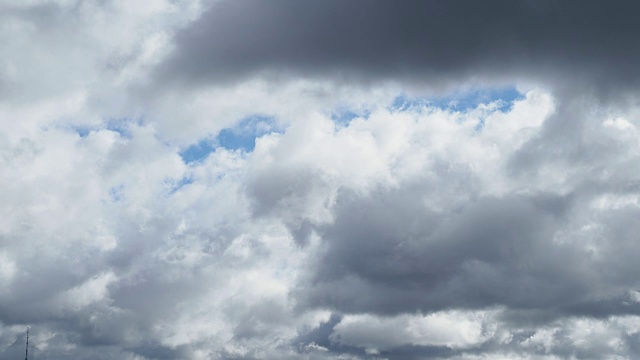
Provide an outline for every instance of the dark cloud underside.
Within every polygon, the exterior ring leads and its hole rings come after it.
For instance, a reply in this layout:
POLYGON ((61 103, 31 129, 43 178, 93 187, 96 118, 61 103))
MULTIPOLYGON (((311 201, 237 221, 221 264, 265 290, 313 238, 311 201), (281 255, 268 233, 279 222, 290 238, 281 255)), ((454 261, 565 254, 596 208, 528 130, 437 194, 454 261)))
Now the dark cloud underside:
POLYGON ((631 1, 420 1, 339 0, 319 1, 282 0, 278 1, 241 0, 218 2, 191 26, 178 33, 175 52, 160 69, 164 76, 176 80, 199 83, 219 83, 247 77, 262 71, 309 76, 335 76, 339 78, 365 80, 393 79, 448 82, 455 80, 520 77, 547 80, 595 81, 604 86, 636 85, 640 74, 636 65, 640 59, 640 26, 637 21, 640 5, 631 1))

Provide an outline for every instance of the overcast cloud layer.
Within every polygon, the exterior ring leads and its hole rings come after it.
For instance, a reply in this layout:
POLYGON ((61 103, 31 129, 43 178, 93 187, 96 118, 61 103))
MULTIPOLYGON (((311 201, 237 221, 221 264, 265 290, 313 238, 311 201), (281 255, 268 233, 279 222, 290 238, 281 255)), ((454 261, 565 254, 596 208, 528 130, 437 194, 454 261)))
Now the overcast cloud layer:
POLYGON ((640 137, 639 6, 632 1, 254 1, 244 0, 44 1, 4 0, 0 5, 0 221, 0 358, 22 358, 28 325, 31 359, 149 360, 154 359, 634 359, 640 357, 640 137))

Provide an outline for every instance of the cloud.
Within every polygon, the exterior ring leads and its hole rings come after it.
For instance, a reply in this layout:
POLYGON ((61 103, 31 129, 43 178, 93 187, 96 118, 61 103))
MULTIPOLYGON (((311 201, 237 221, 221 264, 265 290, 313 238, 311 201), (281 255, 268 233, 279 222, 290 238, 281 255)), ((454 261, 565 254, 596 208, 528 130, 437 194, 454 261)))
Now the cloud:
POLYGON ((232 82, 260 74, 283 74, 291 76, 331 77, 339 81, 378 82, 383 79, 434 85, 447 85, 469 81, 507 81, 515 77, 559 85, 568 82, 602 88, 604 92, 638 86, 638 75, 632 68, 640 56, 635 47, 637 27, 634 17, 638 10, 637 5, 629 1, 615 1, 606 5, 596 1, 574 1, 559 3, 551 1, 501 1, 452 3, 446 1, 389 3, 384 1, 333 1, 313 2, 281 1, 274 3, 247 1, 218 1, 193 24, 177 33, 176 49, 159 68, 159 76, 183 83, 196 84, 216 84, 232 82))
MULTIPOLYGON (((614 261, 638 252, 629 240, 635 230, 628 220, 636 211, 634 197, 622 195, 624 200, 600 200, 603 194, 626 193, 623 185, 613 185, 622 178, 595 175, 619 162, 627 163, 638 142, 628 142, 619 130, 608 133, 612 120, 575 111, 574 116, 586 116, 581 141, 600 148, 592 155, 573 152, 569 144, 552 143, 547 146, 560 146, 553 158, 530 163, 514 160, 533 147, 549 157, 536 142, 551 138, 544 133, 567 111, 556 107, 545 94, 531 92, 508 112, 495 111, 485 114, 483 129, 476 128, 481 113, 451 113, 426 106, 395 112, 383 109, 370 113, 367 119, 355 119, 346 127, 337 127, 327 119, 311 119, 297 129, 259 141, 254 154, 259 165, 252 173, 261 175, 249 187, 258 216, 280 218, 302 245, 317 246, 316 255, 293 293, 299 309, 328 308, 342 313, 390 316, 419 312, 428 314, 449 309, 507 308, 504 316, 516 325, 577 317, 635 316, 638 310, 627 294, 634 286, 632 260, 614 261), (514 164, 527 167, 526 175, 514 170, 514 164)), ((382 341, 373 335, 358 343, 364 349, 382 341)))
POLYGON ((383 359, 637 358, 640 310, 637 260, 639 150, 637 88, 634 5, 630 2, 428 2, 349 2, 148 0, 132 3, 63 0, 40 2, 2 2, 0 42, 0 230, 0 358, 23 356, 26 325, 31 325, 30 354, 39 359, 383 359))
POLYGON ((472 346, 485 341, 484 319, 482 314, 462 314, 454 313, 435 313, 424 316, 413 316, 405 315, 397 317, 380 319, 369 315, 358 315, 344 317, 334 328, 332 336, 337 342, 345 343, 365 348, 370 353, 378 353, 382 350, 408 345, 429 346, 445 346, 455 348, 472 346))

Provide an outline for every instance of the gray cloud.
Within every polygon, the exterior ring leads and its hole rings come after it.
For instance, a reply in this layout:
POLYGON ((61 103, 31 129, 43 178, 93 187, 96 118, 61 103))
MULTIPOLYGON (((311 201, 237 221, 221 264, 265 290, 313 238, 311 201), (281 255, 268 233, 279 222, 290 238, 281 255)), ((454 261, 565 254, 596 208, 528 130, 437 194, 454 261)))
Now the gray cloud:
POLYGON ((217 2, 198 20, 175 36, 176 50, 158 70, 158 75, 189 83, 224 83, 262 73, 283 74, 365 81, 392 80, 417 81, 423 84, 452 83, 472 80, 511 81, 515 78, 563 84, 569 81, 611 90, 636 86, 640 78, 635 65, 640 58, 637 34, 639 28, 635 20, 640 8, 634 1, 615 1, 604 3, 597 1, 485 1, 481 2, 449 1, 341 1, 335 0, 316 2, 295 0, 272 2, 243 0, 217 2))
POLYGON ((201 15, 207 1, 169 0, 30 3, 6 0, 0 7, 2 49, 0 63, 0 249, 0 358, 22 356, 25 327, 32 325, 31 353, 38 359, 374 359, 583 358, 638 357, 640 350, 639 222, 640 148, 638 129, 638 5, 630 1, 338 1, 216 1, 201 15), (517 85, 524 95, 509 106, 493 100, 464 110, 431 106, 428 99, 411 100, 414 89, 427 92, 470 85, 517 85), (256 138, 254 151, 224 149, 205 142, 253 113, 272 118, 278 131, 256 138), (190 143, 213 148, 198 161, 185 163, 181 155, 190 143), (360 116, 335 121, 330 117, 345 110, 360 116), (412 104, 398 108, 390 105, 399 94, 412 104))
POLYGON ((402 192, 385 192, 360 200, 347 196, 338 200, 336 223, 320 234, 328 241, 326 253, 319 259, 320 266, 312 279, 313 286, 305 291, 311 301, 333 306, 343 311, 352 312, 360 310, 378 313, 428 312, 453 307, 480 308, 497 305, 527 308, 561 303, 567 298, 585 296, 579 279, 574 279, 572 271, 564 266, 579 267, 579 255, 553 245, 551 241, 556 221, 560 221, 553 206, 566 206, 561 199, 550 199, 552 204, 540 204, 537 196, 532 199, 514 197, 499 199, 478 199, 455 214, 435 215, 426 210, 417 189, 404 188, 402 192))
MULTIPOLYGON (((382 319, 407 314, 426 314, 453 309, 469 310, 502 309, 498 327, 511 330, 512 341, 492 339, 476 347, 461 350, 438 347, 400 346, 380 353, 394 359, 425 357, 433 351, 443 357, 462 358, 471 354, 511 354, 517 356, 553 354, 562 357, 598 358, 611 351, 603 340, 586 347, 575 342, 575 319, 589 319, 584 327, 596 332, 605 331, 610 338, 622 339, 609 318, 639 316, 640 307, 635 296, 637 263, 634 259, 640 250, 633 238, 637 230, 637 207, 624 205, 637 196, 636 176, 628 170, 638 168, 636 135, 625 120, 633 106, 606 107, 592 92, 566 95, 540 126, 517 146, 493 144, 505 160, 495 173, 471 167, 473 156, 455 157, 459 149, 449 148, 446 157, 423 158, 419 176, 370 188, 340 186, 332 193, 333 180, 321 159, 315 168, 312 155, 304 169, 294 162, 262 169, 248 186, 258 216, 275 216, 285 223, 306 223, 318 239, 315 259, 307 264, 305 272, 293 294, 300 312, 320 307, 346 314, 375 314, 382 319), (299 210, 323 203, 332 211, 330 221, 299 210), (486 194, 483 175, 493 182, 506 181, 499 196, 486 194), (535 336, 552 338, 554 346, 526 339, 535 336), (546 335, 542 335, 549 324, 556 326, 546 335), (283 180, 278 174, 289 174, 283 180)), ((429 144, 447 139, 432 139, 428 130, 411 128, 415 137, 404 138, 408 154, 421 151, 412 147, 412 141, 429 144)), ((374 126, 362 121, 334 134, 335 138, 353 139, 359 127, 374 126)), ((620 353, 632 353, 633 339, 620 340, 620 353)), ((315 142, 329 148, 341 145, 333 140, 315 142)), ((394 134, 375 135, 364 133, 377 139, 393 138, 394 134)), ((403 166, 392 163, 391 174, 403 166)), ((486 122, 486 131, 491 131, 493 120, 486 122)), ((352 166, 367 167, 354 160, 352 166)), ((281 144, 290 142, 286 134, 281 144)), ((373 156, 359 161, 375 161, 373 156)), ((309 126, 310 135, 318 132, 309 126)))

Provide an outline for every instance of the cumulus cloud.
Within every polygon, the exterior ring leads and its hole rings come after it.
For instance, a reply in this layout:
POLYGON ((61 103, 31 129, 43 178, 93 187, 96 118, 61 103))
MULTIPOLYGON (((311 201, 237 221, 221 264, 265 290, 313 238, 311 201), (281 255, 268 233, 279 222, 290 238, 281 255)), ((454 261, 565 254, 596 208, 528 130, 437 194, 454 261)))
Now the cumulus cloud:
POLYGON ((468 347, 484 342, 486 335, 482 333, 487 331, 483 322, 483 314, 473 314, 469 315, 452 312, 450 313, 433 313, 426 316, 415 316, 405 315, 397 317, 380 319, 370 315, 360 315, 348 316, 335 326, 332 335, 337 342, 345 343, 365 348, 368 353, 378 353, 382 350, 408 345, 429 346, 445 346, 453 348, 468 347))
POLYGON ((49 1, 5 1, 0 7, 0 216, 0 358, 23 356, 26 326, 31 326, 29 353, 39 359, 425 359, 488 359, 633 358, 639 356, 640 298, 637 279, 640 147, 638 132, 636 21, 637 6, 629 1, 509 2, 253 1, 146 0, 137 2, 53 0, 49 1))

